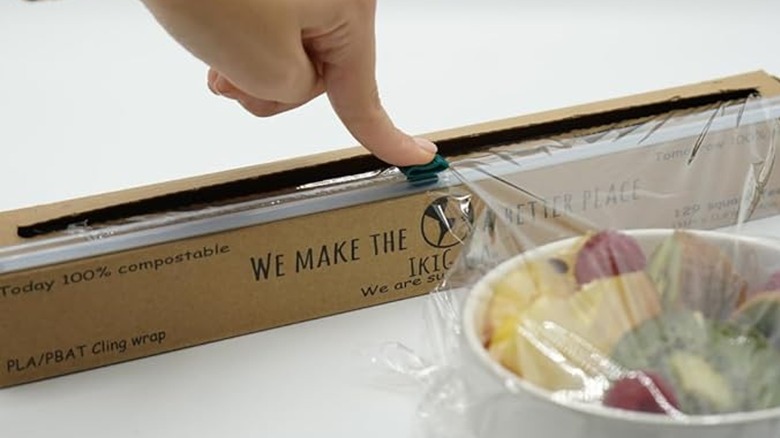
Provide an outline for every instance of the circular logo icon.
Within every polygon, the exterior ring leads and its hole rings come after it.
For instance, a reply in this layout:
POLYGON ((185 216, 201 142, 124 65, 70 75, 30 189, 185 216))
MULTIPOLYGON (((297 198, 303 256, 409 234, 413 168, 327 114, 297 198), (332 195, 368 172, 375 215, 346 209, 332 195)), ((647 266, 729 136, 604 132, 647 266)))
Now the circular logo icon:
POLYGON ((461 244, 469 234, 474 220, 474 214, 472 209, 470 196, 445 196, 438 198, 427 206, 421 219, 421 235, 430 246, 437 248, 448 248, 461 244))

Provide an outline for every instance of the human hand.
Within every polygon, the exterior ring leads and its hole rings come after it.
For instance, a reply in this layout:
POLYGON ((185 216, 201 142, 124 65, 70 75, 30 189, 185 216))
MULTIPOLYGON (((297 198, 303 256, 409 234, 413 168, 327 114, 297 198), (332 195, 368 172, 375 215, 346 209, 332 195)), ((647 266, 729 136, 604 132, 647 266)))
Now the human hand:
POLYGON ((395 127, 380 102, 375 77, 375 18, 376 0, 142 0, 157 19, 180 44, 209 65, 208 86, 214 93, 236 100, 251 113, 262 117, 274 115, 300 106, 326 92, 334 110, 353 136, 380 159, 392 164, 402 166, 429 163, 432 159, 437 147, 428 140, 412 138, 395 127))

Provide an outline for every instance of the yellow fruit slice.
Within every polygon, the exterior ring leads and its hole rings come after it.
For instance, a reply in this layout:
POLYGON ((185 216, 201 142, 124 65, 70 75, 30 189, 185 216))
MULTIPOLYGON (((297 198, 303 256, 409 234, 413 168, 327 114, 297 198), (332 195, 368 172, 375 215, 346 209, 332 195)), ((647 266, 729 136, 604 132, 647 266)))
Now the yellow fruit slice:
POLYGON ((516 362, 520 369, 522 377, 535 384, 552 391, 582 389, 584 380, 588 377, 587 368, 582 362, 585 355, 579 353, 587 348, 578 334, 582 329, 576 319, 571 318, 572 307, 569 299, 542 294, 519 319, 519 324, 515 331, 516 335, 516 362))
POLYGON ((503 320, 503 323, 494 330, 493 335, 488 346, 488 352, 492 358, 516 374, 522 377, 522 370, 518 361, 517 350, 517 332, 520 321, 516 315, 503 320))
POLYGON ((643 322, 660 314, 661 308, 659 295, 649 277, 641 271, 596 280, 585 285, 582 290, 571 298, 572 318, 576 318, 583 331, 579 334, 607 356, 623 336, 643 322))
POLYGON ((487 322, 489 326, 495 329, 502 325, 505 319, 518 316, 519 314, 527 309, 540 293, 534 280, 534 275, 524 269, 512 271, 504 277, 494 286, 487 313, 487 322))
POLYGON ((649 277, 642 271, 590 282, 579 290, 573 275, 568 268, 576 251, 566 251, 556 256, 553 261, 549 259, 528 262, 495 283, 487 311, 485 324, 489 354, 507 368, 528 381, 551 391, 583 389, 588 379, 601 373, 614 346, 622 336, 643 322, 658 315, 661 310, 659 295, 649 277))
POLYGON ((490 300, 486 317, 486 331, 488 339, 492 331, 501 325, 505 318, 518 315, 528 309, 539 296, 544 295, 567 297, 575 293, 576 285, 572 276, 560 271, 558 266, 546 259, 539 261, 531 261, 512 271, 498 281, 493 287, 493 293, 490 300))
POLYGON ((521 334, 517 339, 516 349, 517 357, 517 362, 522 371, 521 376, 528 381, 551 391, 572 390, 578 390, 583 388, 585 379, 589 377, 577 363, 570 360, 565 351, 559 347, 560 340, 548 335, 547 330, 530 320, 526 320, 524 325, 517 332, 521 334))

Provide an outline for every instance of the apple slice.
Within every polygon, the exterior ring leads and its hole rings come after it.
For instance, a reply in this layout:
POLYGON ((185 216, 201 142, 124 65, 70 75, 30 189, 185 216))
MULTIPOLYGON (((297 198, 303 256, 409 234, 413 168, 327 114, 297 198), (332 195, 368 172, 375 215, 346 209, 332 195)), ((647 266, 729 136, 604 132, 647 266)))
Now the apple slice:
POLYGON ((755 330, 766 338, 776 349, 780 350, 780 294, 776 291, 762 293, 756 295, 744 303, 735 313, 733 319, 739 326, 749 330, 755 330))
POLYGON ((729 257, 717 246, 689 232, 676 231, 659 246, 651 257, 648 269, 650 276, 658 286, 664 307, 668 309, 687 309, 700 312, 706 317, 717 320, 724 320, 745 301, 747 283, 734 268, 729 257))
POLYGON ((641 371, 628 376, 614 382, 608 391, 604 394, 603 405, 628 410, 652 413, 665 414, 679 410, 679 404, 673 388, 660 374, 652 371, 641 371))
POLYGON ((578 283, 583 285, 595 280, 643 270, 646 265, 646 257, 638 243, 633 237, 615 230, 605 230, 597 233, 588 238, 578 252, 575 264, 575 270, 574 274, 578 283))

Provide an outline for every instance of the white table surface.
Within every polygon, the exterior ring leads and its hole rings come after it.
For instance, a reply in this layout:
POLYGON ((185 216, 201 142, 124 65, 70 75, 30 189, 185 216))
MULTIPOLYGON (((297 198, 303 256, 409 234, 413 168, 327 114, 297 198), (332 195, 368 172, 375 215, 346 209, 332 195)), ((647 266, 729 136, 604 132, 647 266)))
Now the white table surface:
MULTIPOLYGON (((135 0, 64 0, 30 5, 17 0, 0 2, 0 211, 308 154, 354 144, 322 98, 295 112, 268 119, 257 119, 244 113, 237 105, 209 94, 205 86, 205 67, 170 40, 135 0)), ((398 125, 415 134, 672 86, 758 69, 780 74, 780 4, 777 0, 608 2, 496 0, 381 0, 378 19, 378 76, 383 99, 398 125)), ((385 341, 398 341, 425 352, 423 297, 100 369, 0 391, 0 437, 196 437, 412 436, 419 387, 373 370, 364 354, 385 341)), ((780 234, 780 228, 769 226, 758 232, 780 234)))

